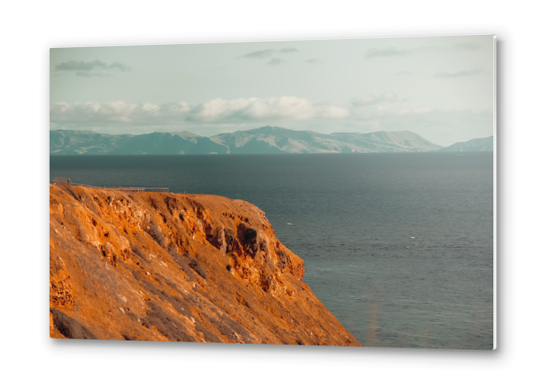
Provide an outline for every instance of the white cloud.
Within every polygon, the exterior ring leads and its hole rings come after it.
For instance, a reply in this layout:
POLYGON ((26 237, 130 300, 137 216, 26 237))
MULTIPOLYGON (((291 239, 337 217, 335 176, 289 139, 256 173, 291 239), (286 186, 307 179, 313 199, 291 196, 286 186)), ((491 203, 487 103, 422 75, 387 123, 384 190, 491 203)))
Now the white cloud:
POLYGON ((151 112, 155 114, 158 114, 160 110, 160 106, 150 103, 146 103, 142 105, 142 108, 143 110, 151 112))
POLYGON ((192 115, 196 120, 207 121, 242 120, 258 120, 273 119, 296 120, 307 120, 317 118, 340 118, 348 116, 348 110, 343 107, 324 105, 317 105, 306 99, 289 96, 281 96, 283 97, 262 99, 260 98, 243 98, 232 100, 214 99, 195 108, 192 115))
POLYGON ((283 96, 283 97, 263 99, 258 98, 254 98, 231 100, 216 99, 204 104, 201 111, 198 115, 203 121, 218 120, 255 120, 274 119, 297 120, 307 120, 317 118, 340 118, 348 116, 348 110, 343 107, 324 105, 317 105, 306 99, 294 97, 283 96))
POLYGON ((187 122, 194 123, 215 123, 219 124, 235 122, 265 121, 291 121, 308 120, 320 118, 329 118, 334 119, 347 117, 350 113, 346 107, 316 104, 306 99, 287 96, 263 99, 259 98, 243 98, 232 100, 216 99, 190 107, 186 102, 168 103, 160 105, 149 103, 129 103, 122 101, 117 101, 102 103, 95 102, 77 103, 72 104, 61 102, 51 104, 50 114, 52 123, 57 124, 83 125, 87 124, 100 125, 115 123, 137 125, 175 125, 187 122))

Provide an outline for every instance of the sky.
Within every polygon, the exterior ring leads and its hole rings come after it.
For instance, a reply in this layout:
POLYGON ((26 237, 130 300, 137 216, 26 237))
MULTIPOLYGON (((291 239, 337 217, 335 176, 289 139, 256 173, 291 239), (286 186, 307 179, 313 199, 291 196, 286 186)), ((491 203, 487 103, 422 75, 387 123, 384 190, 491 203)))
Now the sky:
POLYGON ((458 36, 454 37, 433 37, 231 43, 70 48, 51 48, 50 53, 50 129, 72 129, 114 134, 187 131, 204 136, 257 128, 268 125, 327 133, 337 132, 412 131, 441 146, 493 135, 494 57, 493 36, 458 36))

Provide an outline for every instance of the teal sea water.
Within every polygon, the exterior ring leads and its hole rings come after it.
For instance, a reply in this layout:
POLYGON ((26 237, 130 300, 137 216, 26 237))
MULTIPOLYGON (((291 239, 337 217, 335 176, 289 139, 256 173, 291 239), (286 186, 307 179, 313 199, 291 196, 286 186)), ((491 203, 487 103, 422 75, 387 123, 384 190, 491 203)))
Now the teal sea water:
POLYGON ((50 162, 50 177, 71 178, 72 182, 91 185, 144 186, 169 187, 171 192, 213 194, 249 201, 262 209, 273 226, 279 240, 305 261, 306 274, 304 280, 322 302, 362 344, 386 347, 408 347, 492 349, 493 343, 493 153, 421 153, 417 154, 361 154, 169 156, 52 156, 50 162))

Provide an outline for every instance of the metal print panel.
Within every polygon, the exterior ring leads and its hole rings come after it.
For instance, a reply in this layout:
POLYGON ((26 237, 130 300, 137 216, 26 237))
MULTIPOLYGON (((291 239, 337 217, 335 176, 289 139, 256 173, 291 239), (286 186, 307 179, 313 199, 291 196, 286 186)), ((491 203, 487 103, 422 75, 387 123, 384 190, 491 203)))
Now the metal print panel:
POLYGON ((51 338, 421 348, 494 349, 494 36, 444 37, 76 48, 54 48, 50 54, 50 329, 51 338))

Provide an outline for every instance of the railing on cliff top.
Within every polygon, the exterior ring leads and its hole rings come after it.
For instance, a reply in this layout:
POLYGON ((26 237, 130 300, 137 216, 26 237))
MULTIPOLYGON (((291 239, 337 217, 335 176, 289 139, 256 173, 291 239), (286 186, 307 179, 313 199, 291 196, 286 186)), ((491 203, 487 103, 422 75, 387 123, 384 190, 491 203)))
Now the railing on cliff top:
POLYGON ((164 192, 169 193, 169 187, 143 187, 121 186, 101 186, 89 185, 77 183, 69 182, 66 180, 60 180, 56 179, 56 180, 51 181, 51 184, 67 185, 88 187, 115 190, 126 192, 164 192))
POLYGON ((113 186, 104 186, 102 187, 98 187, 96 188, 110 189, 122 191, 127 192, 164 192, 168 193, 170 188, 166 187, 135 187, 113 186))

